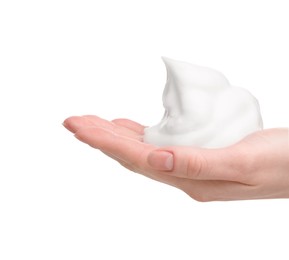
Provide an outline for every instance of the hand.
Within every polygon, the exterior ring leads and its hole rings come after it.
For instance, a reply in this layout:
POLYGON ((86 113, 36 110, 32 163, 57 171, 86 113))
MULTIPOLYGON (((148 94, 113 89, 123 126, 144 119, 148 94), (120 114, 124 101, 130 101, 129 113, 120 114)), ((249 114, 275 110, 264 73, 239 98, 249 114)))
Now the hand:
POLYGON ((177 187, 185 192, 194 199, 200 201, 232 200, 278 198, 289 198, 289 128, 269 129, 256 132, 248 136, 235 145, 219 149, 207 149, 195 147, 175 146, 160 147, 142 142, 144 126, 127 119, 117 119, 110 122, 95 116, 83 116, 81 117, 70 117, 64 121, 64 126, 69 130, 74 133, 76 138, 103 152, 131 171, 137 172, 155 180, 177 187))

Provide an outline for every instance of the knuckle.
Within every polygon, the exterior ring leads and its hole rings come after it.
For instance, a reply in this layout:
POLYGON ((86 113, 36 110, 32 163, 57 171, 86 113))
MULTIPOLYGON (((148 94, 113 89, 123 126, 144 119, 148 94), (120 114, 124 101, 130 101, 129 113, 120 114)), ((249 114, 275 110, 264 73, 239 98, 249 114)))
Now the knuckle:
POLYGON ((186 172, 186 176, 190 179, 199 179, 204 171, 205 171, 207 167, 207 163, 204 157, 203 157, 199 155, 197 156, 191 156, 188 161, 186 172))
POLYGON ((232 162, 230 166, 231 172, 234 173, 236 179, 242 181, 247 181, 248 178, 250 178, 252 172, 256 171, 256 161, 257 161, 254 155, 250 155, 248 151, 244 149, 235 149, 235 151, 230 155, 232 156, 231 160, 232 162))

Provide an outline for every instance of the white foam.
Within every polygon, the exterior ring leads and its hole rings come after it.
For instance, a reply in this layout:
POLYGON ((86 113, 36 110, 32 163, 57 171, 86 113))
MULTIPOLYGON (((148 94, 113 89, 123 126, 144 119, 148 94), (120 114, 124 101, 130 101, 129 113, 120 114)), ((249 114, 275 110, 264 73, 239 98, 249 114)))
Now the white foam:
POLYGON ((231 86, 228 80, 219 72, 212 69, 170 59, 162 58, 167 68, 167 80, 163 94, 163 103, 165 110, 164 116, 159 124, 145 129, 144 138, 144 142, 161 146, 174 145, 196 146, 210 148, 224 147, 235 143, 252 132, 262 129, 262 120, 259 107, 258 102, 248 91, 242 88, 231 86))

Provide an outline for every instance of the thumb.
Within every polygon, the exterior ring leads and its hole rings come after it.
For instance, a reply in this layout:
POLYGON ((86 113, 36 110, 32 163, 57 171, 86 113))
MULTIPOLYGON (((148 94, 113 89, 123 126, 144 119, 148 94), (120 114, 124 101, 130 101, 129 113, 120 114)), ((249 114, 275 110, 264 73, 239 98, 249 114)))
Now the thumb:
POLYGON ((218 149, 208 149, 185 147, 169 147, 151 151, 148 155, 147 160, 149 166, 161 173, 177 177, 199 180, 213 180, 236 181, 240 181, 243 173, 244 167, 243 161, 244 157, 241 153, 236 151, 233 147, 218 149))

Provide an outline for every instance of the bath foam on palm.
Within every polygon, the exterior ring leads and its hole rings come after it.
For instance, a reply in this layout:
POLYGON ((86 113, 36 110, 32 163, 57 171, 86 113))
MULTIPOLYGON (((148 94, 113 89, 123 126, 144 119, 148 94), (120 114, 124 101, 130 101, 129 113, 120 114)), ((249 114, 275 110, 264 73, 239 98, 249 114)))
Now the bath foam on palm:
POLYGON ((251 133, 262 129, 262 120, 258 102, 255 97, 243 88, 232 86, 222 73, 212 69, 166 58, 163 58, 167 71, 167 80, 163 94, 163 104, 165 111, 163 118, 157 125, 146 128, 144 134, 144 142, 162 146, 176 145, 193 146, 208 148, 216 148, 225 147, 236 143, 251 133))

